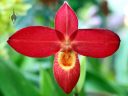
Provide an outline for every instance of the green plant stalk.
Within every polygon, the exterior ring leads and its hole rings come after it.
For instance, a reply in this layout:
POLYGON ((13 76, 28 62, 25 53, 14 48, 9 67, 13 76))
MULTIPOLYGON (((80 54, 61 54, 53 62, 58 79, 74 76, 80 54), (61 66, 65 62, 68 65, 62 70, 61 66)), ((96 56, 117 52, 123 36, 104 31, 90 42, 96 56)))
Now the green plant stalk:
POLYGON ((75 88, 75 93, 79 94, 82 89, 84 85, 86 73, 86 57, 84 56, 79 56, 80 64, 80 77, 77 84, 75 88))

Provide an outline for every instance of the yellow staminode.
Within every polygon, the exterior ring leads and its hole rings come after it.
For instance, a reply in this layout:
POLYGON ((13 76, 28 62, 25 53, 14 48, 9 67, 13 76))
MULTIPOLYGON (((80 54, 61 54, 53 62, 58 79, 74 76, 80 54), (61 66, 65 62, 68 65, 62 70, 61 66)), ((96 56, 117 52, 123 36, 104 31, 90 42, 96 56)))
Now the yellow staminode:
POLYGON ((76 56, 75 52, 71 51, 66 51, 62 52, 59 52, 58 55, 58 62, 60 66, 61 67, 65 70, 67 71, 73 68, 74 68, 76 61, 76 56))

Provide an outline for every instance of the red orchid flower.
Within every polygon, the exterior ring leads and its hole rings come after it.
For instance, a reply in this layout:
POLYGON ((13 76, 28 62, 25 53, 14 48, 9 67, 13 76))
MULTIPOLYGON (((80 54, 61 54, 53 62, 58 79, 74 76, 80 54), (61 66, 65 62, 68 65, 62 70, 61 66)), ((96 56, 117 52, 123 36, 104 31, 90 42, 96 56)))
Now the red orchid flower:
POLYGON ((78 58, 78 53, 85 56, 88 56, 96 58, 101 58, 106 57, 111 55, 118 49, 120 42, 120 38, 113 32, 109 30, 103 29, 78 29, 78 21, 77 17, 74 12, 66 1, 58 11, 55 18, 55 29, 47 28, 49 27, 39 26, 32 26, 24 28, 20 30, 10 37, 8 41, 9 45, 15 49, 15 50, 24 55, 37 58, 51 56, 49 55, 55 54, 55 59, 53 69, 55 78, 59 85, 66 93, 70 93, 75 86, 79 78, 80 72, 80 66, 78 58))

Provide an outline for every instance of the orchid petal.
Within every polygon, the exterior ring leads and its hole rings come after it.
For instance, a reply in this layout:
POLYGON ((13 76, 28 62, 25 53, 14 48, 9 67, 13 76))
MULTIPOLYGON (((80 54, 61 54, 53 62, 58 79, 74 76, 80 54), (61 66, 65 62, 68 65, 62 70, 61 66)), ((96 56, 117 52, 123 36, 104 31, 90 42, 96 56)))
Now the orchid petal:
POLYGON ((58 52, 55 56, 54 67, 54 75, 56 80, 59 85, 64 91, 64 92, 68 94, 69 93, 70 93, 77 83, 79 78, 80 72, 80 66, 77 54, 75 52, 71 52, 68 56, 67 54, 69 53, 62 52, 58 52), (69 65, 70 64, 72 65, 69 65))
POLYGON ((77 36, 73 36, 71 37, 75 37, 72 43, 72 48, 77 52, 82 55, 87 56, 98 58, 101 58, 109 56, 113 54, 118 49, 120 44, 120 40, 119 36, 115 33, 109 30, 103 29, 81 29, 77 31, 77 34, 73 34, 77 36))
POLYGON ((76 31, 78 28, 78 20, 76 15, 72 9, 68 4, 66 1, 58 11, 55 18, 55 29, 61 32, 65 35, 69 35, 76 31))
POLYGON ((13 35, 9 38, 8 42, 10 46, 14 48, 15 50, 24 55, 32 57, 46 57, 56 53, 60 49, 60 45, 59 40, 56 34, 55 30, 51 29, 47 27, 39 26, 29 26, 31 27, 27 27, 22 29, 18 31, 13 35))

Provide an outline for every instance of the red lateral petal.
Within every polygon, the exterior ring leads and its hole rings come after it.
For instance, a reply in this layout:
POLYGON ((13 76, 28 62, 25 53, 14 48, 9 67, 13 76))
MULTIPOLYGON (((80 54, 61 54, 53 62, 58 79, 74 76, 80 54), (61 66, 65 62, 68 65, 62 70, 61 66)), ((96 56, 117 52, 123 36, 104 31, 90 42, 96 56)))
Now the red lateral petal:
POLYGON ((70 35, 71 34, 78 29, 78 20, 76 15, 69 5, 67 4, 69 3, 65 2, 58 11, 55 18, 55 29, 61 32, 65 35, 70 35))
POLYGON ((120 40, 119 36, 113 32, 109 30, 103 29, 81 29, 77 31, 76 37, 75 37, 73 42, 72 43, 72 48, 77 52, 82 55, 98 58, 101 58, 112 55, 115 51, 116 52, 117 49, 119 48, 120 40))
MULTIPOLYGON (((64 59, 64 61, 59 54, 63 53, 62 51, 61 53, 59 52, 55 55, 54 68, 53 66, 54 70, 53 68, 54 72, 54 76, 56 80, 59 85, 64 91, 64 92, 68 94, 69 93, 71 92, 77 83, 79 78, 80 72, 80 66, 77 54, 75 52, 73 53, 74 55, 71 55, 66 59, 69 59, 69 60, 64 59), (70 63, 73 62, 73 65, 68 65, 68 63, 66 65, 66 62, 70 62, 70 63), (72 58, 72 56, 74 57, 75 56, 75 59, 71 59, 71 60, 68 58, 72 58), (61 65, 60 63, 65 63, 65 65, 61 65)), ((68 56, 64 55, 64 58, 68 56)), ((65 52, 64 54, 66 54, 65 52)))
POLYGON ((8 41, 9 45, 15 49, 15 50, 24 55, 32 57, 46 57, 51 55, 57 52, 58 50, 59 52, 60 47, 59 40, 57 36, 56 37, 56 33, 55 30, 51 29, 47 27, 39 26, 29 26, 31 27, 27 27, 22 29, 18 31, 10 37, 8 41))

